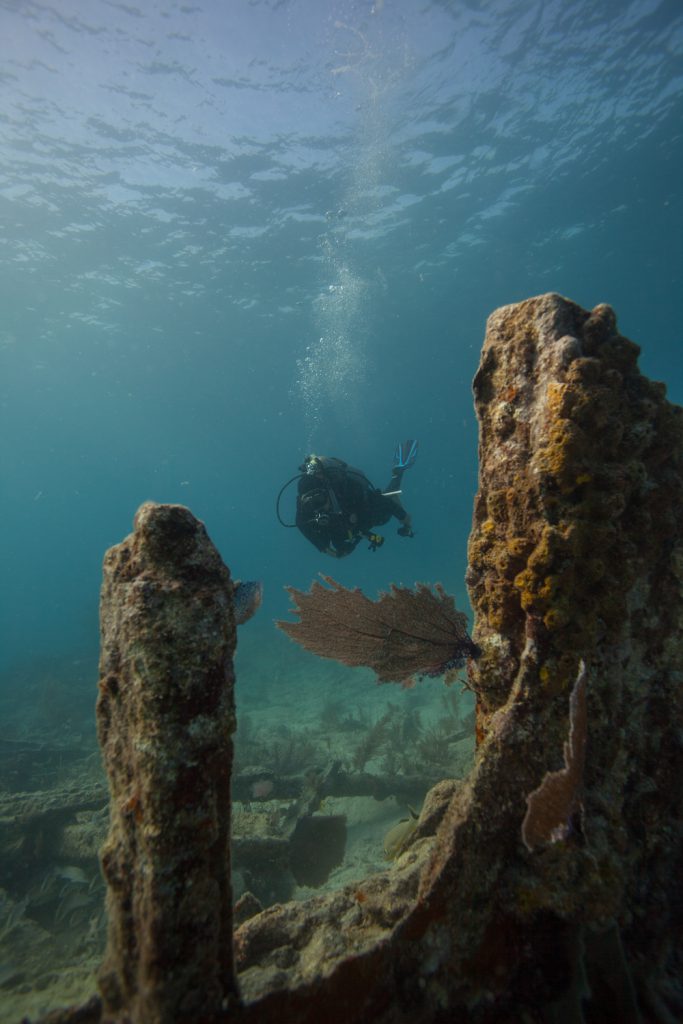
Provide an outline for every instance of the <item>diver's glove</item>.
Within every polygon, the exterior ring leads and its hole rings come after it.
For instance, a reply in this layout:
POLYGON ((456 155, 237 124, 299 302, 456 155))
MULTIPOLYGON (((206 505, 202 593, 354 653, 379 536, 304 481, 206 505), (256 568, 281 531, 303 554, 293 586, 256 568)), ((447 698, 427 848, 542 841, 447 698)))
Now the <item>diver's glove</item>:
POLYGON ((413 538, 415 535, 413 531, 410 526, 404 525, 397 530, 397 533, 399 536, 413 538))
POLYGON ((370 533, 366 535, 370 542, 367 550, 373 551, 373 552, 383 545, 384 541, 384 537, 378 534, 374 533, 370 533))

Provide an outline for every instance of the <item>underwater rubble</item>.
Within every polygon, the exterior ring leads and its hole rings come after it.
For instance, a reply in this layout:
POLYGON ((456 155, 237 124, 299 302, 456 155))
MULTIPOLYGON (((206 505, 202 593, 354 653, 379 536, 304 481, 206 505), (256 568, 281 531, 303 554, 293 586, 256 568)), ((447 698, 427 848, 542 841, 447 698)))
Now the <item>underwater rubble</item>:
POLYGON ((588 311, 553 293, 497 310, 490 318, 473 390, 480 427, 480 472, 469 549, 468 586, 476 618, 473 639, 482 653, 468 665, 468 683, 476 695, 477 755, 467 779, 443 779, 431 788, 391 867, 343 889, 266 907, 245 892, 233 910, 229 871, 230 767, 234 727, 232 655, 235 637, 228 575, 200 522, 179 506, 142 505, 133 535, 107 555, 103 593, 104 634, 98 719, 111 795, 111 826, 103 857, 108 886, 109 932, 99 997, 44 1018, 45 1023, 214 1021, 422 1023, 464 1019, 483 1023, 609 1020, 669 1023, 683 1018, 681 936, 683 932, 683 764, 681 679, 683 667, 683 411, 637 369, 638 346, 620 335, 610 306, 588 311))
POLYGON ((101 959, 106 922, 104 911, 104 886, 99 866, 99 849, 106 835, 108 816, 108 796, 103 777, 94 783, 89 777, 92 762, 87 758, 79 765, 74 761, 71 781, 51 789, 0 793, 0 1004, 2 1020, 10 1020, 13 1006, 18 1020, 24 1006, 50 1006, 57 999, 80 1000, 92 991, 94 973, 101 959))
MULTIPOLYGON (((408 805, 419 806, 429 788, 445 770, 465 774, 471 761, 472 724, 462 719, 460 697, 452 689, 443 692, 434 724, 424 721, 424 702, 412 709, 393 704, 377 718, 365 707, 343 710, 334 701, 321 702, 318 719, 304 728, 256 724, 253 716, 241 715, 232 780, 232 882, 236 921, 240 923, 279 900, 301 899, 322 888, 339 888, 351 874, 359 877, 384 867, 383 835, 408 805), (437 761, 426 761, 422 772, 414 771, 426 744, 437 761)), ((90 994, 107 938, 104 891, 98 856, 108 828, 108 792, 98 753, 90 748, 43 741, 8 742, 7 772, 0 790, 0 888, 0 950, 0 1019, 15 1020, 90 994), (14 761, 10 752, 19 750, 23 756, 14 761), (10 789, 14 781, 29 791, 10 789), (51 780, 52 788, 38 788, 51 780)))

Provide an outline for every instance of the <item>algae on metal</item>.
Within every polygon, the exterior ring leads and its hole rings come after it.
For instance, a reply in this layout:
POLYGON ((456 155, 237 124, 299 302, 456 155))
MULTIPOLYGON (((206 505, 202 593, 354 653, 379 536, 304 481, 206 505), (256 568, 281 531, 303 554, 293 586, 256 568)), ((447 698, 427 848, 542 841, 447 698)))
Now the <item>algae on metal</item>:
POLYGON ((102 851, 102 866, 107 884, 108 944, 99 979, 106 1017, 158 1024, 223 1012, 237 996, 232 957, 232 901, 230 875, 230 835, 232 736, 235 728, 233 655, 235 632, 230 575, 202 525, 184 506, 146 503, 136 512, 133 534, 105 554, 101 605, 101 652, 97 723, 110 789, 110 832, 102 851))

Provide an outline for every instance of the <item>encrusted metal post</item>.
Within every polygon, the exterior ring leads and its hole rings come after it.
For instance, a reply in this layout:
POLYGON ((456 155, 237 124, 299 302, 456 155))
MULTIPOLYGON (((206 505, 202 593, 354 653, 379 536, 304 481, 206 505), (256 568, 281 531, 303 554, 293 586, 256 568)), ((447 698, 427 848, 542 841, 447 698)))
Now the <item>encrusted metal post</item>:
POLYGON ((238 1001, 232 954, 232 906, 230 876, 230 780, 235 722, 232 659, 236 640, 230 575, 202 525, 185 506, 149 503, 137 510, 132 535, 106 553, 101 598, 101 657, 97 714, 98 732, 110 789, 111 825, 101 856, 107 887, 108 945, 99 977, 105 1019, 150 1024, 219 1019, 238 1001))

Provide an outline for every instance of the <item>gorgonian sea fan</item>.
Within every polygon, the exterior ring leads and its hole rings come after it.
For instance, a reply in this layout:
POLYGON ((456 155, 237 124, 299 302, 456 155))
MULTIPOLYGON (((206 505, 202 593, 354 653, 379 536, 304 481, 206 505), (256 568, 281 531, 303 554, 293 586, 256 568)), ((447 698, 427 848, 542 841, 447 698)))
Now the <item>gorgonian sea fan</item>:
POLYGON ((365 596, 359 588, 347 589, 328 576, 323 576, 324 585, 315 580, 307 593, 288 587, 299 622, 277 621, 276 625, 292 639, 311 652, 353 666, 365 666, 374 670, 380 682, 398 682, 405 686, 413 686, 416 677, 446 675, 446 680, 470 658, 476 658, 480 652, 467 633, 465 615, 457 610, 453 599, 438 582, 433 589, 428 585, 418 583, 414 590, 392 584, 388 593, 382 593, 375 602, 365 596))

